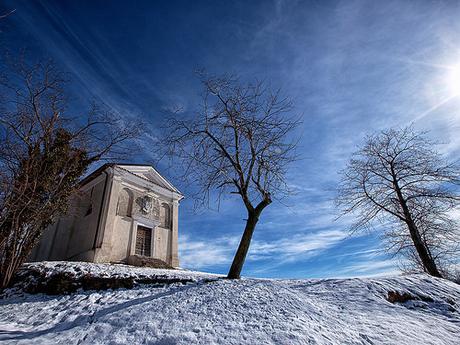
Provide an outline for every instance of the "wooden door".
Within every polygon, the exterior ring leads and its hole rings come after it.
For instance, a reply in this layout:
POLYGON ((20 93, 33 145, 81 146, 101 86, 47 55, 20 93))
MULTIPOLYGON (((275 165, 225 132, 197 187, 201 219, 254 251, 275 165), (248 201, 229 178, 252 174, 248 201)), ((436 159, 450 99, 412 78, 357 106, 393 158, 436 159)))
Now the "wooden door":
POLYGON ((137 255, 146 256, 151 256, 151 245, 152 233, 152 229, 142 226, 138 226, 137 230, 135 254, 137 255))

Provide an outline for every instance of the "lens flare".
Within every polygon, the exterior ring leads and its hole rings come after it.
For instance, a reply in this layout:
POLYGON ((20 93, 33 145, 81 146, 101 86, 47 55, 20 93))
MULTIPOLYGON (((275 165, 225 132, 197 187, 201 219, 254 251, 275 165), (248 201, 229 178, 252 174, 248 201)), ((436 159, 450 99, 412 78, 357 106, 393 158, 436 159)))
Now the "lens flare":
POLYGON ((458 64, 448 68, 446 78, 447 85, 449 92, 453 98, 454 97, 460 95, 460 64, 458 64))

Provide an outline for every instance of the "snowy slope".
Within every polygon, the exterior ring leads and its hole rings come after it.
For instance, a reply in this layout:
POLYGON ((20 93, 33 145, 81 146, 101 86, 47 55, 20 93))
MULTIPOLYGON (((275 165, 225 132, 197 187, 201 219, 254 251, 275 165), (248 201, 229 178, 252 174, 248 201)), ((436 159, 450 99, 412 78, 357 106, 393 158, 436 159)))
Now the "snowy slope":
MULTIPOLYGON (((200 278, 200 272, 162 271, 160 275, 173 274, 193 276, 195 281, 185 284, 174 284, 162 287, 140 286, 130 290, 84 291, 64 296, 29 295, 9 297, 0 301, 0 343, 25 344, 200 344, 460 344, 460 285, 422 275, 373 279, 283 280, 246 279, 239 281, 218 280, 210 283, 200 278), (419 299, 401 303, 391 303, 386 300, 389 291, 411 294, 419 299)), ((113 266, 109 274, 129 274, 130 268, 113 266)), ((138 268, 134 270, 148 270, 149 274, 155 274, 155 270, 138 268)))

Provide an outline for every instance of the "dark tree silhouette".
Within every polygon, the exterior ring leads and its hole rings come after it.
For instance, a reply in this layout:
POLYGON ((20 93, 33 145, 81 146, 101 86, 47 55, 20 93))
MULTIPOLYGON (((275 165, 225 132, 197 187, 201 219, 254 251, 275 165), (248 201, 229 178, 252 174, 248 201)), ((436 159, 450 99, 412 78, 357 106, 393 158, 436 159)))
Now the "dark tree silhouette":
POLYGON ((455 193, 455 187, 459 182, 459 171, 456 165, 445 162, 439 153, 434 150, 434 143, 426 137, 426 133, 415 132, 410 126, 400 130, 390 129, 368 137, 363 147, 353 155, 347 167, 343 172, 337 202, 344 214, 352 214, 357 218, 352 230, 366 229, 376 220, 387 222, 385 236, 389 250, 407 255, 415 265, 431 275, 438 277, 445 275, 442 268, 455 250, 456 223, 450 218, 449 213, 457 206, 460 199, 455 193))
POLYGON ((210 196, 215 189, 219 198, 227 193, 239 195, 247 211, 246 225, 232 264, 228 274, 229 279, 239 279, 250 244, 253 233, 263 211, 271 203, 275 195, 280 196, 288 190, 284 179, 289 163, 296 159, 295 149, 297 141, 292 139, 292 133, 299 123, 298 119, 291 116, 292 104, 288 98, 281 97, 279 92, 273 92, 262 83, 248 84, 241 84, 236 77, 224 77, 202 78, 204 89, 202 108, 195 118, 189 119, 181 119, 181 114, 177 114, 169 119, 166 128, 169 155, 180 161, 173 166, 183 166, 184 178, 201 187, 197 194, 201 205, 209 205, 210 196))
POLYGON ((41 236, 44 229, 57 217, 66 212, 69 198, 77 189, 80 178, 91 164, 111 154, 118 155, 122 150, 121 144, 137 135, 140 127, 134 123, 125 124, 113 115, 94 107, 86 114, 75 117, 65 116, 68 112, 64 89, 65 80, 54 64, 50 62, 28 65, 21 57, 16 63, 5 66, 0 77, 0 288, 7 286, 15 272, 26 259, 41 236))

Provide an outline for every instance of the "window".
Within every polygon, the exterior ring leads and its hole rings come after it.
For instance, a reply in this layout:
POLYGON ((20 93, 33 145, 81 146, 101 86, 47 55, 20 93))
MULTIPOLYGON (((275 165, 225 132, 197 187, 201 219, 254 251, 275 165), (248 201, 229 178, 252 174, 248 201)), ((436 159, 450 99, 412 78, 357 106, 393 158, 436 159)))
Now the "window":
POLYGON ((136 239, 135 255, 147 256, 151 256, 151 247, 152 233, 152 229, 142 226, 138 226, 137 230, 136 239))
POLYGON ((163 203, 161 204, 160 213, 160 226, 164 228, 168 228, 168 230, 171 226, 171 216, 170 207, 167 203, 163 203))
POLYGON ((132 212, 133 194, 129 189, 125 188, 120 192, 119 196, 117 208, 117 215, 129 217, 131 217, 132 212))

